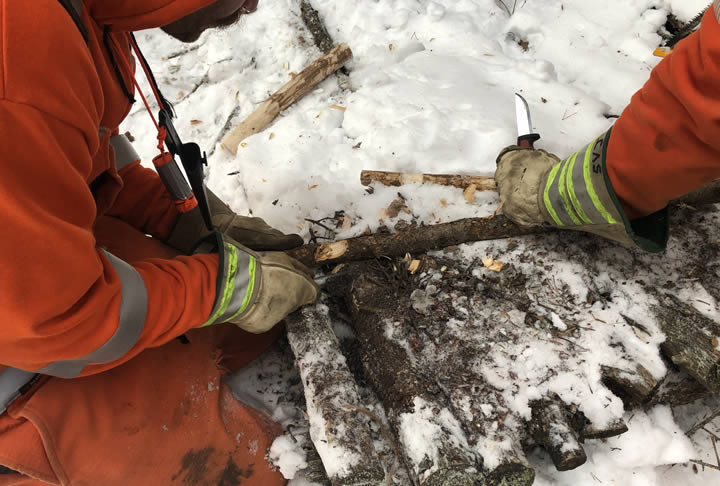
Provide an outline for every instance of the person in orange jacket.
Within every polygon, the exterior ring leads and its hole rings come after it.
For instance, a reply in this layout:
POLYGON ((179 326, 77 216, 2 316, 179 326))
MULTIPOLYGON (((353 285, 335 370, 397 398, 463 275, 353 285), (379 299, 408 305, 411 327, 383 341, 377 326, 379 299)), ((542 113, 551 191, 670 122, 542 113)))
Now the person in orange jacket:
POLYGON ((316 299, 318 291, 307 269, 280 251, 302 244, 300 236, 282 234, 256 218, 242 218, 209 193, 216 233, 207 232, 197 209, 178 206, 154 171, 142 167, 128 139, 118 132, 135 96, 131 32, 160 26, 180 40, 193 40, 208 28, 227 25, 257 7, 257 0, 39 0, 28 2, 0 0, 0 135, 3 149, 0 166, 0 215, 4 236, 0 241, 0 321, 0 460, 0 485, 99 485, 234 484, 281 485, 286 481, 265 462, 264 454, 279 429, 267 416, 236 401, 221 377, 256 358, 278 335, 274 326, 293 310, 316 299))
POLYGON ((522 225, 548 224, 559 228, 586 231, 652 252, 664 251, 668 236, 668 202, 720 177, 720 16, 720 0, 715 0, 704 16, 700 30, 681 42, 653 71, 648 82, 636 94, 612 128, 564 160, 544 151, 510 147, 499 154, 496 178, 504 212, 513 221, 522 225))

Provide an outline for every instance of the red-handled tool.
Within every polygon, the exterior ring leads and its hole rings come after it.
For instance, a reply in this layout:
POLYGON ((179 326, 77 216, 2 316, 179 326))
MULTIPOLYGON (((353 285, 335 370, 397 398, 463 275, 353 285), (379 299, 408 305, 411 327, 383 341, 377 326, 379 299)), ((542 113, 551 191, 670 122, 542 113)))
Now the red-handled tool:
POLYGON ((516 105, 516 116, 518 131, 517 145, 526 148, 534 149, 534 143, 541 138, 539 134, 533 133, 529 107, 525 99, 521 95, 516 93, 515 95, 516 105))

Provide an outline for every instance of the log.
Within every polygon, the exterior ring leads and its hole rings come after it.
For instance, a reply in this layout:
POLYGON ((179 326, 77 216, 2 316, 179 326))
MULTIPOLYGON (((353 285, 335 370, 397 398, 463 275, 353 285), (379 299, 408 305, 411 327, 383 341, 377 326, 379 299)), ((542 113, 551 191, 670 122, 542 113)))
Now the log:
POLYGON ((329 478, 333 486, 375 485, 384 480, 385 474, 374 447, 366 416, 358 412, 362 407, 355 381, 340 350, 338 341, 329 320, 327 307, 320 304, 311 307, 305 307, 286 318, 287 334, 303 384, 310 426, 310 436, 322 460, 329 478))
POLYGON ((585 463, 587 459, 586 453, 581 445, 577 432, 571 423, 570 417, 565 406, 554 397, 535 401, 531 403, 532 413, 532 419, 529 424, 530 430, 533 437, 549 454, 555 466, 558 471, 566 471, 574 469, 585 463))
POLYGON ((236 155, 239 144, 248 137, 263 130, 283 111, 314 88, 321 82, 351 59, 352 53, 348 45, 342 44, 336 47, 326 54, 312 63, 271 96, 244 121, 224 137, 222 141, 222 146, 236 155))
POLYGON ((412 174, 393 172, 362 170, 360 181, 364 186, 368 186, 375 182, 379 183, 386 186, 400 186, 413 183, 422 184, 433 184, 457 187, 463 190, 474 184, 477 190, 483 191, 490 190, 494 191, 497 190, 495 179, 491 177, 460 175, 428 174, 412 174))
MULTIPOLYGON (((287 252, 292 256, 308 266, 349 262, 376 258, 402 256, 408 253, 415 255, 435 250, 470 242, 517 237, 554 231, 559 231, 547 226, 519 226, 501 214, 490 218, 469 218, 442 224, 416 227, 392 234, 377 234, 352 238, 329 243, 307 245, 287 252)), ((688 200, 695 207, 711 204, 720 203, 720 181, 715 181, 708 185, 675 201, 674 206, 689 205, 688 200)))
POLYGON ((697 381, 683 372, 674 372, 670 371, 664 378, 651 399, 648 403, 644 405, 644 409, 650 409, 658 405, 666 405, 672 407, 677 407, 687 405, 708 397, 712 394, 702 385, 697 381))
POLYGON ((663 353, 676 365, 700 383, 711 392, 720 392, 720 325, 702 314, 694 308, 672 295, 665 295, 660 304, 655 307, 654 311, 661 329, 666 334, 666 341, 660 346, 663 353))
POLYGON ((476 458, 471 452, 457 446, 455 439, 438 418, 441 413, 446 413, 450 406, 434 384, 421 371, 412 366, 412 358, 404 348, 387 338, 384 321, 378 312, 391 302, 393 292, 377 284, 367 263, 356 264, 340 277, 328 280, 326 285, 327 291, 345 301, 350 311, 354 330, 361 349, 361 359, 368 379, 383 403, 389 423, 398 441, 403 460, 414 485, 455 485, 474 484, 480 473, 476 458), (438 431, 422 444, 415 444, 411 432, 419 427, 438 431))
POLYGON ((603 383, 629 407, 640 405, 648 401, 659 384, 659 381, 652 376, 647 369, 638 364, 635 370, 626 370, 614 367, 606 366, 601 366, 602 379, 603 383))
POLYGON ((426 356, 435 354, 432 341, 425 340, 418 329, 424 325, 422 321, 411 317, 410 288, 386 281, 385 273, 392 265, 385 268, 373 262, 352 263, 343 268, 342 277, 328 280, 327 289, 331 294, 341 297, 350 309, 352 325, 359 343, 361 359, 369 381, 382 400, 391 426, 399 440, 404 461, 415 484, 460 485, 487 485, 528 486, 533 483, 534 473, 523 457, 513 458, 510 451, 505 461, 491 471, 484 467, 482 457, 475 448, 480 434, 491 438, 491 424, 498 421, 498 417, 484 415, 477 406, 487 398, 488 390, 481 377, 470 376, 447 363, 421 364, 416 358, 417 350, 411 350, 412 346, 428 347, 421 353, 426 356), (424 449, 431 452, 420 453, 412 431, 426 429, 435 431, 434 442, 424 449), (457 411, 468 402, 472 404, 471 418, 457 411), (414 343, 409 346, 399 344, 398 338, 401 342, 414 343), (479 403, 475 403, 469 394, 477 398, 479 403), (394 322, 389 332, 389 320, 394 322))

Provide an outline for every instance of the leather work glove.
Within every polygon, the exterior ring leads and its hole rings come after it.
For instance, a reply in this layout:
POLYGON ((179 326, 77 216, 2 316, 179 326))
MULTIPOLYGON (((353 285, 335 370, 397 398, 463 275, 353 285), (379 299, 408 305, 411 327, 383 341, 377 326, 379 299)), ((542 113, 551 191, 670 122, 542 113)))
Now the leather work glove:
POLYGON ((272 252, 256 253, 220 233, 216 233, 208 238, 219 251, 219 275, 215 301, 210 318, 202 327, 218 323, 230 322, 249 332, 257 334, 266 332, 301 306, 315 302, 319 294, 319 288, 313 280, 310 270, 299 262, 282 252, 272 252))
POLYGON ((606 170, 606 155, 611 129, 585 147, 564 160, 545 151, 512 146, 505 149, 498 156, 495 176, 504 214, 516 224, 524 226, 547 224, 559 228, 588 232, 651 252, 662 252, 666 246, 669 230, 668 208, 645 217, 629 221, 613 189, 606 170))
MULTIPOLYGON (((259 251, 280 251, 292 249, 303 245, 303 240, 298 234, 291 234, 287 235, 271 227, 262 218, 239 216, 227 205, 208 189, 207 191, 208 201, 214 226, 220 232, 248 248, 259 251)), ((195 208, 191 212, 181 214, 166 241, 171 246, 186 253, 190 253, 197 243, 210 234, 206 227, 199 209, 195 208)))

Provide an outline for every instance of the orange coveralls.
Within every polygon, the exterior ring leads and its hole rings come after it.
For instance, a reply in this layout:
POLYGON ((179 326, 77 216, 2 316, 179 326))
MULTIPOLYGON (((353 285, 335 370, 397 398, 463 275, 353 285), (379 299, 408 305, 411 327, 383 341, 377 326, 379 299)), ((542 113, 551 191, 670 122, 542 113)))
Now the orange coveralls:
MULTIPOLYGON (((0 463, 23 474, 0 474, 0 484, 124 485, 211 484, 284 485, 281 475, 270 470, 263 457, 278 427, 261 414, 238 403, 221 380, 221 370, 233 369, 252 360, 276 335, 251 336, 228 324, 193 330, 208 320, 215 297, 218 255, 181 256, 160 242, 169 232, 178 215, 157 174, 135 162, 117 170, 110 140, 131 108, 110 56, 131 58, 127 32, 165 25, 209 4, 214 0, 84 0, 83 23, 89 32, 88 44, 59 0, 0 0, 0 224, 4 232, 0 242, 0 376, 7 370, 57 370, 53 375, 77 378, 44 378, 0 415, 0 463), (126 307, 123 274, 145 284, 145 322, 136 323, 119 348, 113 338, 120 335, 126 307), (190 345, 174 339, 187 332, 190 345)), ((132 73, 123 68, 133 63, 116 62, 124 85, 132 90, 132 73)))
POLYGON ((720 22, 720 0, 716 0, 705 16, 700 30, 679 43, 673 52, 656 67, 644 87, 634 95, 630 104, 615 124, 610 139, 607 157, 607 168, 612 185, 630 219, 651 214, 667 206, 670 200, 686 194, 715 179, 720 178, 720 22))

